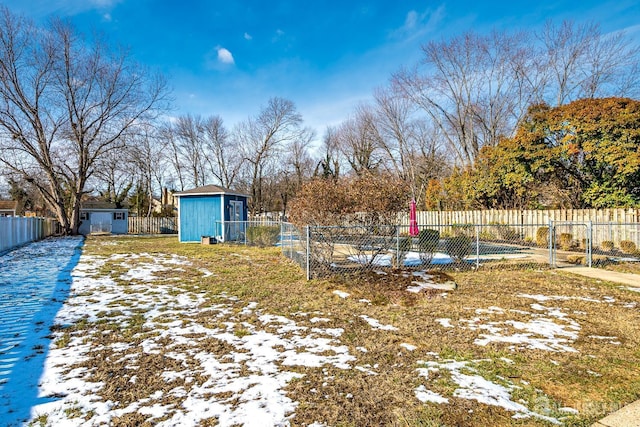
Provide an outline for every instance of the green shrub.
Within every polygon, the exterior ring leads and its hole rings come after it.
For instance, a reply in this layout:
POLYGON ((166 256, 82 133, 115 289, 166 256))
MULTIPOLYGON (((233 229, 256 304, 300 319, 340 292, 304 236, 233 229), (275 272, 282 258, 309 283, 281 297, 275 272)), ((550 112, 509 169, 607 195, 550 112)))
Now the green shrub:
POLYGON ((423 263, 430 263, 433 258, 433 255, 437 248, 440 238, 440 234, 438 230, 428 229, 424 229, 419 232, 418 237, 418 249, 420 254, 420 258, 423 263))
POLYGON ((396 267, 404 267, 404 261, 408 252, 411 250, 412 244, 412 237, 404 237, 400 236, 397 243, 397 248, 398 252, 396 257, 394 259, 397 263, 396 267))
POLYGON ((256 245, 261 247, 270 246, 274 246, 278 242, 278 238, 280 234, 280 227, 276 226, 253 226, 247 228, 246 233, 247 240, 249 244, 256 245))
POLYGON ((492 232, 485 230, 484 230, 480 232, 479 235, 480 240, 486 241, 490 241, 498 239, 497 238, 492 232))
POLYGON ((398 248, 400 252, 407 252, 411 250, 412 242, 412 238, 408 237, 400 237, 398 241, 398 248))
POLYGON ((507 225, 496 225, 497 232, 498 236, 501 240, 511 241, 519 239, 519 234, 517 230, 507 225))
POLYGON ((454 224, 451 229, 452 235, 455 236, 461 236, 475 237, 475 227, 474 225, 466 224, 454 224))
POLYGON ((608 241, 602 241, 600 245, 601 249, 604 251, 612 251, 614 248, 614 242, 612 241, 606 240, 608 241))
POLYGON ((446 252, 453 258, 457 261, 461 261, 471 253, 471 238, 463 235, 459 235, 450 238, 446 240, 445 244, 446 252))
POLYGON ((547 246, 549 243, 549 228, 547 227, 541 227, 537 229, 536 234, 536 244, 539 246, 547 246))
POLYGON ((559 237, 559 244, 561 249, 567 251, 573 248, 573 235, 570 233, 561 233, 559 237))
POLYGON ((629 254, 633 254, 636 252, 637 248, 636 244, 632 241, 628 240, 624 240, 620 242, 620 249, 625 253, 629 254))
POLYGON ((440 235, 438 230, 428 229, 424 229, 419 232, 418 237, 418 247, 421 252, 434 252, 437 246, 439 241, 440 235))

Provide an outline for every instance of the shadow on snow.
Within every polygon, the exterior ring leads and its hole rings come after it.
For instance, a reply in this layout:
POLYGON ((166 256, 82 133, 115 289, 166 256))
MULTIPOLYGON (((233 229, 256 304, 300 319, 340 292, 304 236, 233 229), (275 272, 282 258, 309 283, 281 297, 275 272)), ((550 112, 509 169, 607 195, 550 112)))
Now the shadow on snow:
POLYGON ((72 238, 51 238, 22 247, 0 256, 0 418, 5 426, 20 426, 30 418, 32 407, 55 399, 55 396, 38 397, 38 385, 44 370, 44 366, 51 340, 51 331, 56 315, 68 297, 72 282, 71 274, 78 262, 82 251, 83 239, 78 237, 72 238))

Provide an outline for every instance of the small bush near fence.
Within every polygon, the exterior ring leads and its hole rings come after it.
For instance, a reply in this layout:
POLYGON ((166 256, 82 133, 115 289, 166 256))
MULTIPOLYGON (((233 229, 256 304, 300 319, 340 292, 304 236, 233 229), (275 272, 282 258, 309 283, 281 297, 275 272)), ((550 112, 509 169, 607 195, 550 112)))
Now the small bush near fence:
POLYGON ((418 249, 420 254, 420 258, 422 262, 426 264, 430 263, 437 248, 440 238, 440 234, 438 230, 428 229, 424 229, 419 232, 418 239, 418 249))
POLYGON ((615 246, 613 241, 607 240, 601 242, 600 247, 603 251, 605 251, 609 252, 613 250, 615 246))
POLYGON ((620 242, 620 248, 623 252, 628 254, 632 254, 636 253, 637 248, 636 244, 632 241, 626 240, 624 240, 620 242))
POLYGON ((262 247, 269 246, 274 246, 278 242, 281 230, 279 226, 251 226, 246 229, 246 236, 248 243, 262 247))
POLYGON ((461 262, 465 258, 471 253, 471 238, 465 235, 459 235, 447 239, 445 245, 447 254, 448 254, 457 262, 461 262))
POLYGON ((559 239, 559 244, 561 248, 562 249, 567 251, 571 249, 573 246, 573 235, 570 233, 561 233, 559 239))
POLYGON ((536 232, 536 244, 539 246, 544 247, 548 245, 549 237, 549 228, 547 227, 539 227, 536 232))
POLYGON ((399 255, 393 259, 395 268, 403 266, 407 255, 412 248, 412 244, 413 242, 411 237, 399 237, 397 250, 399 255))

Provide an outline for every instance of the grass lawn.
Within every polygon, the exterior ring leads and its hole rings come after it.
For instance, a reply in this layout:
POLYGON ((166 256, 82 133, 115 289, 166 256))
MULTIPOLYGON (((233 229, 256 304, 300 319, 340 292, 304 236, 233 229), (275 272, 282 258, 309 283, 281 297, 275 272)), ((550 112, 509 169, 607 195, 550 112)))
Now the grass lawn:
POLYGON ((459 286, 455 291, 425 290, 415 294, 406 290, 418 277, 398 271, 355 279, 305 281, 303 272, 273 248, 261 249, 238 246, 179 244, 176 238, 96 237, 87 239, 77 272, 81 273, 55 332, 51 355, 65 361, 51 366, 59 381, 47 392, 67 396, 57 412, 42 413, 32 424, 51 424, 66 419, 109 422, 113 425, 219 425, 286 423, 307 426, 460 426, 555 425, 588 426, 599 418, 640 397, 640 294, 615 284, 570 275, 559 270, 470 272, 433 275, 436 281, 454 280, 459 286), (94 395, 93 400, 82 398, 84 392, 94 395), (263 423, 247 418, 261 415, 263 423))

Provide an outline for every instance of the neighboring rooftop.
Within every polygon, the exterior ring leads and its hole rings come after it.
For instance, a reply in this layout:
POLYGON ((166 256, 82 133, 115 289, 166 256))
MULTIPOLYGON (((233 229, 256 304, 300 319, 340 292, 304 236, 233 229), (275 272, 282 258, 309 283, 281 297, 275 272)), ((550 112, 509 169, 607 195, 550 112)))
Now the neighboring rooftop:
POLYGON ((126 207, 119 207, 114 203, 107 202, 101 201, 86 201, 81 203, 81 209, 88 210, 95 210, 102 209, 107 210, 126 209, 126 207))
POLYGON ((0 210, 13 210, 17 209, 17 205, 18 203, 17 201, 7 200, 0 200, 0 210))
POLYGON ((206 185, 179 192, 174 193, 174 196, 193 195, 203 195, 226 194, 237 195, 249 197, 249 195, 236 191, 226 188, 214 185, 206 185))

